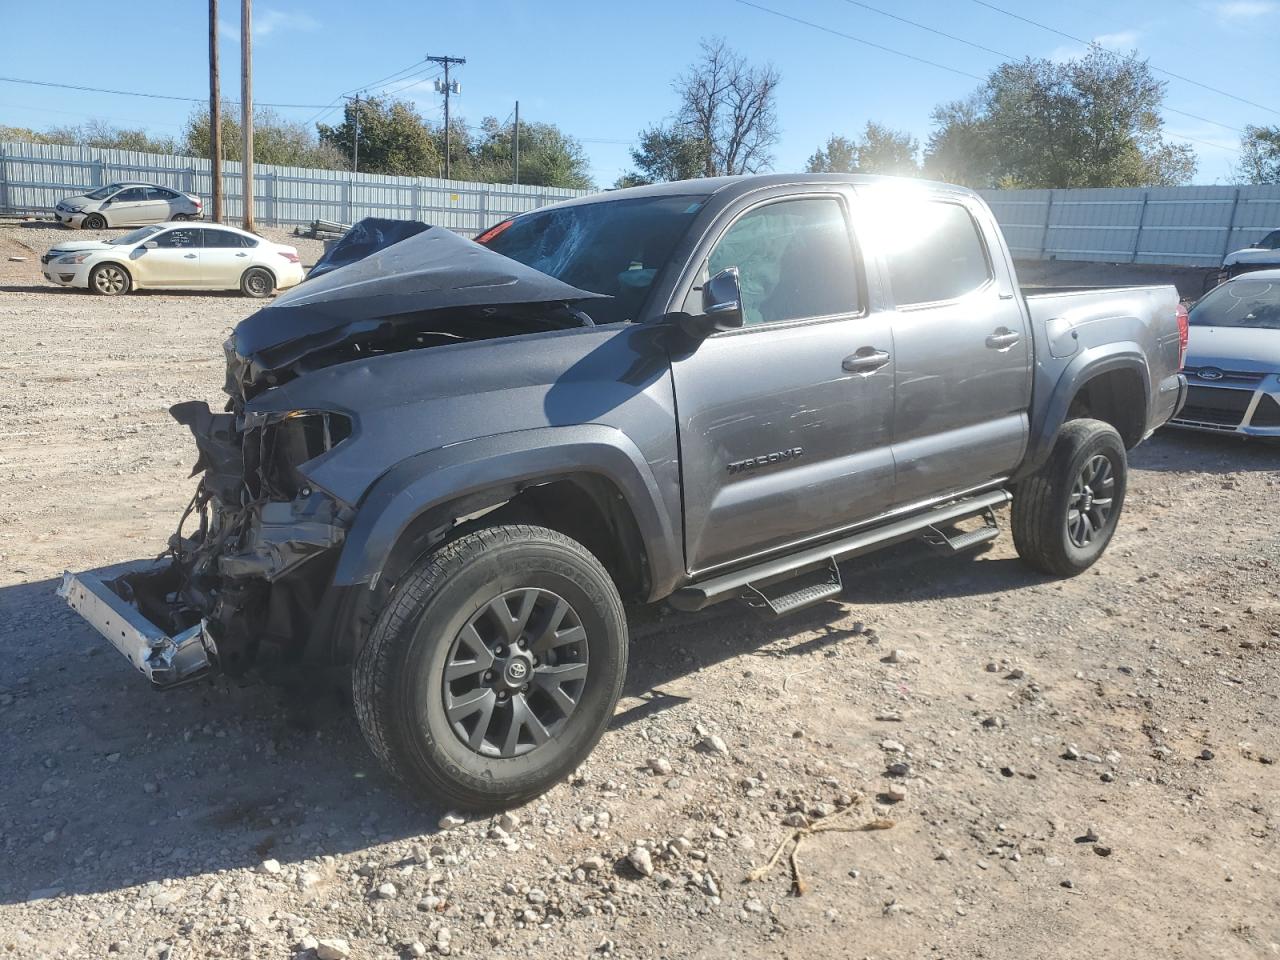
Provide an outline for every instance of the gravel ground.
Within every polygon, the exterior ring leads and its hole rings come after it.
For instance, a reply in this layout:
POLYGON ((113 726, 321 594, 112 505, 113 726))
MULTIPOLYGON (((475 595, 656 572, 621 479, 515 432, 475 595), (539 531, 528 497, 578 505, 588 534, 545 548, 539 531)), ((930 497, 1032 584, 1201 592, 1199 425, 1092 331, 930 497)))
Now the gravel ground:
POLYGON ((290 689, 216 680, 156 695, 53 594, 60 573, 158 553, 190 494, 191 440, 164 412, 178 399, 218 399, 221 340, 253 306, 237 296, 150 294, 107 300, 43 285, 33 264, 6 261, 31 235, 22 227, 0 233, 0 658, 0 957, 334 957, 725 957, 1274 957, 1280 950, 1280 765, 1280 537, 1280 449, 1163 431, 1135 452, 1127 511, 1113 546, 1093 571, 1070 581, 1047 580, 1021 567, 1006 535, 981 556, 939 558, 913 545, 846 565, 842 600, 777 621, 729 604, 697 616, 633 609, 632 671, 612 729, 574 779, 511 815, 469 823, 386 780, 366 752, 338 678, 309 678, 290 689), (805 895, 794 896, 786 862, 755 883, 743 879, 803 824, 883 828, 807 834, 797 857, 805 895))

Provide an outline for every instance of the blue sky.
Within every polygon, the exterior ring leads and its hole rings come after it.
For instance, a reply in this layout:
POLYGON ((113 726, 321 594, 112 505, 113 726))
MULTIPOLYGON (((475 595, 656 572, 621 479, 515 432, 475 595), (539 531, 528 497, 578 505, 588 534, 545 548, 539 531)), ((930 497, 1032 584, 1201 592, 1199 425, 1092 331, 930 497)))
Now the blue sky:
MULTIPOLYGON (((1070 57, 1082 46, 969 0, 751 0, 765 7, 960 71, 940 69, 764 12, 736 0, 650 0, 644 3, 503 0, 436 2, 402 0, 255 1, 255 98, 260 102, 313 105, 279 111, 299 121, 336 117, 319 109, 350 89, 378 90, 380 80, 432 53, 467 57, 455 75, 464 87, 453 108, 474 124, 487 114, 506 118, 519 98, 524 119, 553 121, 583 141, 597 182, 608 186, 629 164, 628 145, 641 128, 670 114, 675 104, 670 82, 697 54, 699 37, 719 34, 752 60, 772 62, 782 73, 778 107, 783 139, 775 151, 775 170, 798 169, 830 133, 854 134, 872 119, 926 138, 934 105, 969 93, 978 82, 963 74, 985 75, 1001 58, 871 11, 870 6, 1012 55, 1070 57)), ((1167 134, 1196 140, 1200 183, 1226 182, 1236 161, 1239 136, 1232 128, 1279 122, 1280 96, 1270 78, 1280 26, 1280 0, 1074 0, 1070 3, 991 0, 994 4, 1062 31, 1125 52, 1136 49, 1154 65, 1262 105, 1262 109, 1168 76, 1167 106, 1204 119, 1168 113, 1167 134)), ((122 7, 63 0, 54 19, 42 5, 0 0, 7 36, 0 75, 190 97, 207 97, 206 2, 202 0, 136 0, 122 7)), ((69 91, 0 82, 0 124, 35 127, 78 123, 93 117, 177 136, 191 103, 69 91)), ((239 2, 221 0, 223 96, 239 98, 239 2)), ((411 71, 386 87, 415 102, 428 118, 440 117, 440 102, 427 75, 411 71)))

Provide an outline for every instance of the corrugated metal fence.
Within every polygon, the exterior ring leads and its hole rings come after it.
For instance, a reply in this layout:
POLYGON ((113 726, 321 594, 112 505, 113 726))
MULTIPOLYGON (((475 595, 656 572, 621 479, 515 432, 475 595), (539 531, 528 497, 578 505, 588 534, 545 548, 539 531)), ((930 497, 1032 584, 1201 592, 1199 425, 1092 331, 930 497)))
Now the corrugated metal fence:
MULTIPOLYGON (((589 192, 559 188, 462 182, 432 178, 415 178, 255 164, 255 219, 265 225, 305 224, 319 218, 350 223, 367 216, 422 220, 470 236, 508 216, 589 192)), ((200 195, 208 205, 212 187, 209 161, 188 157, 79 146, 0 142, 0 215, 49 214, 60 198, 121 180, 141 180, 200 195)), ((242 173, 240 162, 223 161, 226 220, 233 223, 243 216, 242 173)))
POLYGON ((1280 225, 1280 185, 1158 187, 1001 191, 983 191, 1016 258, 1055 259, 1106 262, 1153 263, 1192 266, 1217 266, 1227 252, 1248 246, 1280 225))

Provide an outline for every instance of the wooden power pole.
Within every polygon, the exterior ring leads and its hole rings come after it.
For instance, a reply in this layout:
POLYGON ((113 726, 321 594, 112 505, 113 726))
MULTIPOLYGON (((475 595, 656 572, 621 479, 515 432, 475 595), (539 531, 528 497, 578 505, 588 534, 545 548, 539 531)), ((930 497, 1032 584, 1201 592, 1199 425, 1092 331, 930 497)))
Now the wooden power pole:
POLYGON ((252 0, 241 0, 241 85, 243 146, 242 165, 243 199, 244 206, 243 229, 254 232, 253 123, 252 80, 252 0))
POLYGON ((513 184, 519 184, 519 144, 520 130, 519 107, 519 101, 515 101, 514 117, 513 140, 513 184))
POLYGON ((444 94, 445 159, 444 157, 444 173, 445 179, 451 179, 451 140, 450 117, 450 95, 460 93, 460 87, 458 83, 450 80, 450 66, 455 65, 462 65, 466 64, 466 59, 449 56, 427 56, 424 60, 440 64, 443 68, 444 78, 443 82, 436 80, 436 90, 444 94))
POLYGON ((216 223, 221 223, 223 218, 222 146, 222 135, 218 43, 218 0, 209 0, 209 74, 210 108, 209 116, 210 130, 211 194, 211 220, 216 223))

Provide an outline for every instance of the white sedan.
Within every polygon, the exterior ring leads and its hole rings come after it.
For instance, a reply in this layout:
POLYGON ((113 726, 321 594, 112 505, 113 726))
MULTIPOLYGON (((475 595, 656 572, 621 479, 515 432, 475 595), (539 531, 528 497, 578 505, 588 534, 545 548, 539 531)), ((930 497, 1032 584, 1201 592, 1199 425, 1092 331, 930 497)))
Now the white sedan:
POLYGON ((107 241, 75 241, 59 243, 40 258, 45 278, 62 286, 84 288, 101 295, 116 295, 143 288, 179 288, 213 290, 239 289, 246 297, 263 298, 302 281, 304 274, 297 250, 231 227, 170 222, 141 228, 107 241))

